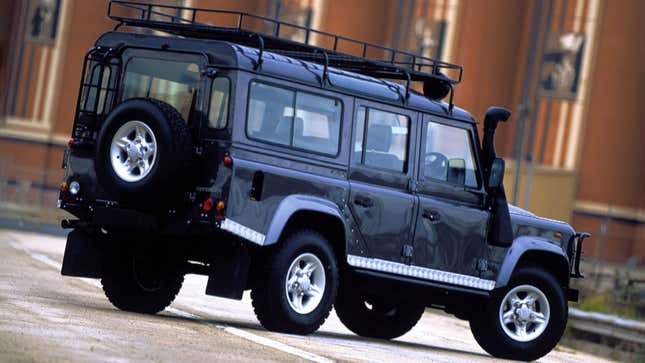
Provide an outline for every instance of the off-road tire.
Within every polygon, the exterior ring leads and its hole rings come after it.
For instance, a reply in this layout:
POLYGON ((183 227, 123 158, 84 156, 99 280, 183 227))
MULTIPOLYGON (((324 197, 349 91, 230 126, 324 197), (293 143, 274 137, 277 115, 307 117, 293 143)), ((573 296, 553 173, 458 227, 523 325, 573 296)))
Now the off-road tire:
POLYGON ((186 182, 185 173, 191 163, 192 157, 192 138, 189 130, 180 113, 170 105, 162 101, 150 98, 134 98, 125 101, 118 105, 107 117, 99 133, 97 144, 95 169, 98 181, 103 188, 113 198, 122 202, 138 204, 142 207, 155 207, 172 201, 167 192, 181 186, 186 182), (110 160, 110 150, 113 138, 118 129, 127 122, 133 120, 141 121, 151 129, 155 137, 157 145, 156 159, 150 171, 143 179, 133 182, 126 182, 116 174, 110 160), (160 194, 167 195, 163 198, 159 198, 160 194))
POLYGON ((364 293, 357 291, 350 286, 341 285, 335 304, 336 314, 344 325, 351 331, 360 336, 372 338, 389 340, 404 335, 416 325, 425 311, 425 305, 407 301, 396 301, 383 297, 366 297, 364 293), (369 308, 366 303, 370 304, 369 308))
POLYGON ((163 310, 172 303, 182 287, 184 276, 178 265, 166 260, 161 259, 154 262, 159 269, 158 281, 152 288, 146 280, 142 282, 135 272, 136 261, 133 255, 126 254, 119 257, 112 256, 105 267, 101 281, 104 292, 111 303, 120 310, 148 314, 155 314, 163 310))
POLYGON ((556 346, 563 334, 567 323, 568 311, 567 301, 562 288, 555 277, 545 270, 534 267, 523 267, 514 273, 508 286, 492 293, 491 297, 484 305, 480 312, 474 314, 470 321, 471 330, 475 339, 483 349, 493 356, 499 358, 526 361, 534 361, 547 354, 556 346), (533 340, 526 342, 515 341, 504 332, 499 316, 499 308, 505 295, 512 289, 521 285, 530 285, 536 287, 544 293, 549 304, 550 316, 545 330, 533 340))
POLYGON ((251 294, 252 302, 256 316, 262 325, 268 330, 286 333, 305 335, 315 332, 324 322, 329 315, 333 303, 336 297, 338 282, 338 268, 333 249, 325 237, 319 233, 311 230, 302 230, 291 234, 265 254, 262 259, 262 266, 258 271, 251 294), (288 271, 293 261, 304 253, 312 253, 323 263, 326 281, 322 299, 314 310, 306 314, 300 314, 291 307, 287 298, 285 285, 288 271))

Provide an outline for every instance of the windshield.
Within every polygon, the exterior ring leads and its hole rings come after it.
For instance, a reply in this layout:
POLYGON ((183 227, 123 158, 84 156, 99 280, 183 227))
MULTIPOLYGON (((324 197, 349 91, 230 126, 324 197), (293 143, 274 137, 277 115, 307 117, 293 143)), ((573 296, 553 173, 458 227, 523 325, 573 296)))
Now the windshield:
POLYGON ((200 70, 198 64, 190 62, 184 62, 147 58, 132 58, 127 62, 122 96, 123 100, 131 98, 142 97, 158 99, 171 105, 179 111, 185 120, 187 120, 191 109, 196 100, 196 96, 199 85, 200 70))

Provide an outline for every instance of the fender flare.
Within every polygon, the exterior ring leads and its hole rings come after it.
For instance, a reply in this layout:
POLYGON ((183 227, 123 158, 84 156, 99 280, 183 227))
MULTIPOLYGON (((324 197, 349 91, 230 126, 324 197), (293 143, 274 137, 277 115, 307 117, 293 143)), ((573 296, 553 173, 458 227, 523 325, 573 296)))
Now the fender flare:
POLYGON ((296 213, 300 211, 309 211, 323 213, 339 219, 344 226, 343 218, 338 206, 331 201, 318 197, 308 195, 294 194, 283 199, 274 213, 265 237, 263 246, 268 246, 277 243, 283 230, 291 217, 296 213))
POLYGON ((518 263, 525 254, 532 252, 546 253, 552 255, 556 258, 563 260, 569 266, 569 259, 568 257, 561 247, 554 244, 545 238, 532 236, 523 236, 515 239, 512 245, 509 249, 500 268, 496 283, 495 288, 500 288, 506 286, 509 282, 512 275, 518 263))

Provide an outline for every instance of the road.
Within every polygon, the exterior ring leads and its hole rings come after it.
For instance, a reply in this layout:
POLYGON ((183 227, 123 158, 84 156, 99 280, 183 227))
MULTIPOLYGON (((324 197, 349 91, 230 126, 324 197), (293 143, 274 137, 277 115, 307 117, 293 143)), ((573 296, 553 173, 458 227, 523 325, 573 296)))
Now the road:
MULTIPOLYGON (((178 297, 170 308, 158 315, 152 316, 123 312, 116 309, 105 298, 97 280, 62 277, 60 272, 65 240, 57 237, 0 229, 0 361, 32 361, 47 362, 70 361, 105 361, 112 362, 135 361, 174 361, 191 362, 214 361, 252 361, 256 362, 293 361, 331 362, 336 361, 365 362, 490 362, 497 361, 486 354, 475 342, 466 323, 439 312, 427 311, 417 326, 404 336, 389 342, 358 337, 345 328, 333 313, 317 333, 306 337, 268 332, 261 327, 254 315, 248 293, 241 302, 205 296, 206 277, 189 275, 178 297)), ((559 346, 540 361, 547 362, 607 362, 596 357, 559 346)))

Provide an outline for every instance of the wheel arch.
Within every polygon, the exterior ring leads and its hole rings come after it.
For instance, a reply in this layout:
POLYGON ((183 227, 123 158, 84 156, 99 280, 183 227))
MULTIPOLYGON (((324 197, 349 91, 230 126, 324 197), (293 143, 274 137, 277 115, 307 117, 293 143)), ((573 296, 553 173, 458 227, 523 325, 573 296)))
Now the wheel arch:
POLYGON ((277 243, 290 233, 298 229, 308 229, 316 231, 322 234, 331 243, 333 248, 336 253, 338 262, 342 263, 345 259, 347 232, 338 206, 332 202, 323 198, 305 195, 290 195, 283 200, 277 208, 269 225, 263 246, 269 246, 277 243))
POLYGON ((567 287, 569 283, 569 259, 562 249, 545 239, 537 237, 519 237, 514 241, 503 262, 497 279, 495 288, 500 288, 506 286, 509 282, 514 272, 519 268, 525 266, 533 266, 543 268, 553 274, 563 287, 567 287))

